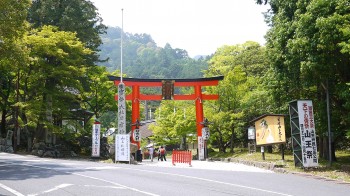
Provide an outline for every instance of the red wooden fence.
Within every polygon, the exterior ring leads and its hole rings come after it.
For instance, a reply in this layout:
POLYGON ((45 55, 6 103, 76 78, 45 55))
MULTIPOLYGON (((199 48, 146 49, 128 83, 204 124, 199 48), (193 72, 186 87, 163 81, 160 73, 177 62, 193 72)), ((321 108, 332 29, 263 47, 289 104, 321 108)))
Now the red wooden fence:
POLYGON ((172 153, 172 164, 175 165, 175 163, 189 163, 189 166, 191 166, 192 154, 192 152, 191 151, 187 151, 173 150, 172 153))

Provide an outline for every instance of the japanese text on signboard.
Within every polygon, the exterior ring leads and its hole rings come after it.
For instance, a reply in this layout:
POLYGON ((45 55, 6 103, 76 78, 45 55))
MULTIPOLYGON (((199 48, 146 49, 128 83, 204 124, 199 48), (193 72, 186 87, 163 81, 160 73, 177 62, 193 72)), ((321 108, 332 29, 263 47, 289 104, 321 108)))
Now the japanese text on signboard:
POLYGON ((316 137, 316 132, 314 122, 313 106, 311 101, 298 101, 299 122, 301 142, 303 163, 304 167, 313 167, 318 166, 317 150, 316 137))
POLYGON ((255 121, 256 135, 256 141, 257 145, 261 145, 276 144, 285 143, 286 141, 285 133, 284 116, 278 115, 266 115, 261 118, 255 121))
POLYGON ((199 157, 198 155, 199 160, 204 160, 204 140, 202 136, 198 136, 198 151, 199 157))
POLYGON ((118 161, 129 161, 130 159, 130 138, 128 134, 117 134, 115 140, 116 143, 115 148, 115 160, 118 161))
POLYGON ((141 136, 140 129, 134 129, 133 133, 134 141, 141 141, 141 136))
POLYGON ((100 125, 102 124, 96 123, 93 125, 92 138, 92 157, 99 157, 100 155, 100 125))
POLYGON ((121 82, 118 86, 118 134, 125 134, 126 132, 126 124, 125 126, 126 118, 126 112, 125 95, 125 85, 122 83, 121 82))

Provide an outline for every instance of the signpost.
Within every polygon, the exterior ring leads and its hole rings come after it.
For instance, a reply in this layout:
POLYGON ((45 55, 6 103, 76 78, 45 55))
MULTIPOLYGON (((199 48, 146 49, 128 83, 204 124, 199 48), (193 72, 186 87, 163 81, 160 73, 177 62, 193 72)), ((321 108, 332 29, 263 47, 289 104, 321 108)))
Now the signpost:
MULTIPOLYGON (((264 160, 265 159, 264 150, 264 146, 266 146, 274 144, 280 144, 282 145, 286 143, 285 129, 284 120, 284 116, 286 115, 280 114, 267 114, 259 117, 253 120, 255 123, 255 134, 256 144, 257 146, 261 146, 261 151, 263 159, 264 160)), ((252 138, 254 137, 250 135, 253 131, 253 130, 250 126, 250 129, 248 129, 248 137, 252 138)), ((283 146, 282 149, 282 161, 284 158, 283 146)))
POLYGON ((285 131, 284 119, 284 115, 278 114, 272 114, 268 115, 264 115, 254 120, 255 122, 256 136, 255 134, 257 146, 258 145, 267 145, 284 143, 286 142, 285 131))
POLYGON ((118 85, 118 132, 115 137, 115 162, 120 161, 129 161, 130 164, 130 138, 129 134, 126 134, 126 106, 125 99, 126 101, 125 89, 125 85, 123 82, 123 8, 122 11, 122 20, 121 41, 121 59, 120 78, 120 82, 118 85))
POLYGON ((198 158, 199 160, 203 160, 205 159, 204 154, 205 154, 204 149, 204 140, 202 136, 198 136, 198 158))
POLYGON ((317 167, 318 165, 317 150, 316 137, 316 133, 314 121, 313 106, 312 101, 308 100, 304 100, 306 101, 298 101, 298 102, 299 124, 302 150, 302 156, 303 166, 306 167, 317 167))
POLYGON ((93 126, 92 135, 92 152, 91 157, 95 158, 99 158, 100 156, 100 132, 101 126, 100 122, 96 121, 95 122, 93 126))
POLYGON ((253 140, 255 139, 255 128, 252 126, 251 125, 248 129, 248 139, 253 140))
POLYGON ((314 120, 313 105, 311 100, 297 100, 289 103, 289 110, 291 122, 291 129, 293 152, 295 166, 306 167, 317 167, 318 165, 317 149, 315 124, 314 120))
POLYGON ((120 82, 118 86, 118 134, 126 134, 126 111, 125 94, 125 87, 124 83, 120 82))
POLYGON ((202 130, 202 136, 204 140, 208 140, 210 136, 210 134, 209 127, 203 127, 202 130))
POLYGON ((135 129, 133 135, 134 141, 138 141, 137 142, 141 141, 141 136, 140 129, 136 128, 138 129, 135 129))
POLYGON ((248 145, 249 153, 251 153, 256 152, 255 137, 255 128, 252 126, 251 125, 248 129, 248 138, 249 142, 248 145))
POLYGON ((115 140, 115 145, 116 149, 115 154, 115 161, 130 161, 130 138, 129 134, 117 134, 115 140))

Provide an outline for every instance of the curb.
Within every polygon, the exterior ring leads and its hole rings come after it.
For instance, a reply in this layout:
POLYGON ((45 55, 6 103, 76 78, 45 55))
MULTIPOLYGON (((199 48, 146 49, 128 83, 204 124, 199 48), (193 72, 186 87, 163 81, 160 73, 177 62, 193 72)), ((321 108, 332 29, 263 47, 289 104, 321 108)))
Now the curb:
POLYGON ((250 166, 252 166, 260 168, 269 170, 280 173, 290 173, 289 171, 285 170, 285 169, 278 166, 273 163, 261 162, 245 160, 230 158, 210 158, 206 161, 214 161, 231 162, 238 163, 250 166))

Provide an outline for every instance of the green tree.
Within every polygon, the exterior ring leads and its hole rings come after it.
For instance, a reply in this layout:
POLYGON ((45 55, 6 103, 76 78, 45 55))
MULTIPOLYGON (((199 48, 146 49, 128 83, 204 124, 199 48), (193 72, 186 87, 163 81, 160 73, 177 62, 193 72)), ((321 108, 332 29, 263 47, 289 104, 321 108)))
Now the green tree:
POLYGON ((10 117, 15 115, 14 114, 13 106, 18 106, 17 101, 15 97, 16 95, 15 91, 19 76, 18 69, 27 61, 27 57, 25 48, 21 41, 28 25, 25 20, 27 16, 27 10, 30 5, 30 1, 28 0, 19 1, 13 0, 0 0, 0 74, 0 112, 1 116, 0 123, 0 136, 4 137, 7 129, 7 123, 10 117))
POLYGON ((157 110, 155 114, 157 117, 157 124, 149 127, 153 130, 154 135, 152 139, 154 142, 167 145, 176 145, 181 144, 182 149, 186 149, 190 139, 191 138, 187 136, 196 135, 196 123, 195 108, 193 102, 183 101, 176 101, 178 102, 170 101, 163 101, 157 110))
POLYGON ((76 108, 80 108, 79 103, 78 96, 82 91, 82 85, 79 79, 85 75, 87 66, 85 56, 93 52, 89 49, 84 47, 84 44, 77 38, 75 33, 59 31, 57 27, 45 26, 40 29, 34 30, 26 37, 26 43, 30 51, 31 63, 23 70, 22 81, 22 85, 23 93, 21 93, 21 99, 24 103, 23 114, 23 119, 28 126, 35 127, 35 137, 39 140, 43 139, 43 135, 46 128, 50 128, 54 129, 53 124, 54 118, 59 119, 68 115, 70 109, 76 108))
POLYGON ((93 51, 89 56, 89 63, 92 64, 98 61, 99 56, 97 55, 98 48, 102 43, 100 36, 100 34, 105 34, 106 26, 102 24, 102 19, 97 11, 97 9, 91 1, 85 0, 34 0, 29 10, 28 21, 32 24, 34 28, 42 27, 44 25, 50 25, 59 27, 59 30, 66 31, 75 32, 77 37, 83 42, 85 46, 93 51))
POLYGON ((265 84, 271 82, 275 79, 265 77, 269 72, 266 66, 265 49, 257 43, 249 41, 243 44, 231 46, 224 46, 218 49, 209 62, 209 70, 205 72, 206 76, 224 75, 224 80, 216 87, 207 88, 210 93, 218 93, 220 97, 218 102, 209 102, 204 106, 208 109, 207 118, 214 123, 210 127, 211 129, 212 139, 208 141, 214 146, 219 147, 220 151, 225 152, 228 147, 233 153, 234 144, 237 146, 246 143, 246 130, 251 120, 262 114, 270 112, 273 104, 265 84))
POLYGON ((107 76, 110 75, 106 70, 106 68, 101 66, 97 66, 93 67, 90 67, 87 69, 86 76, 84 83, 85 88, 80 94, 81 99, 82 103, 84 109, 91 111, 94 113, 95 118, 100 118, 102 114, 108 111, 117 111, 117 105, 115 99, 115 95, 117 92, 117 86, 114 85, 113 81, 109 81, 107 76))
MULTIPOLYGON (((335 134, 335 143, 339 144, 338 148, 345 145, 350 141, 345 141, 344 137, 349 130, 349 86, 346 84, 350 82, 349 70, 349 17, 349 10, 348 1, 344 0, 329 1, 325 0, 299 1, 285 1, 275 0, 269 2, 272 8, 269 21, 271 28, 266 36, 267 42, 268 57, 275 75, 278 80, 278 86, 274 93, 276 99, 283 103, 287 103, 294 99, 313 99, 315 107, 315 118, 318 134, 322 143, 327 144, 323 141, 327 128, 326 97, 326 91, 329 90, 331 95, 330 100, 331 104, 332 128, 335 134)), ((320 156, 328 155, 325 148, 320 147, 320 156)))

